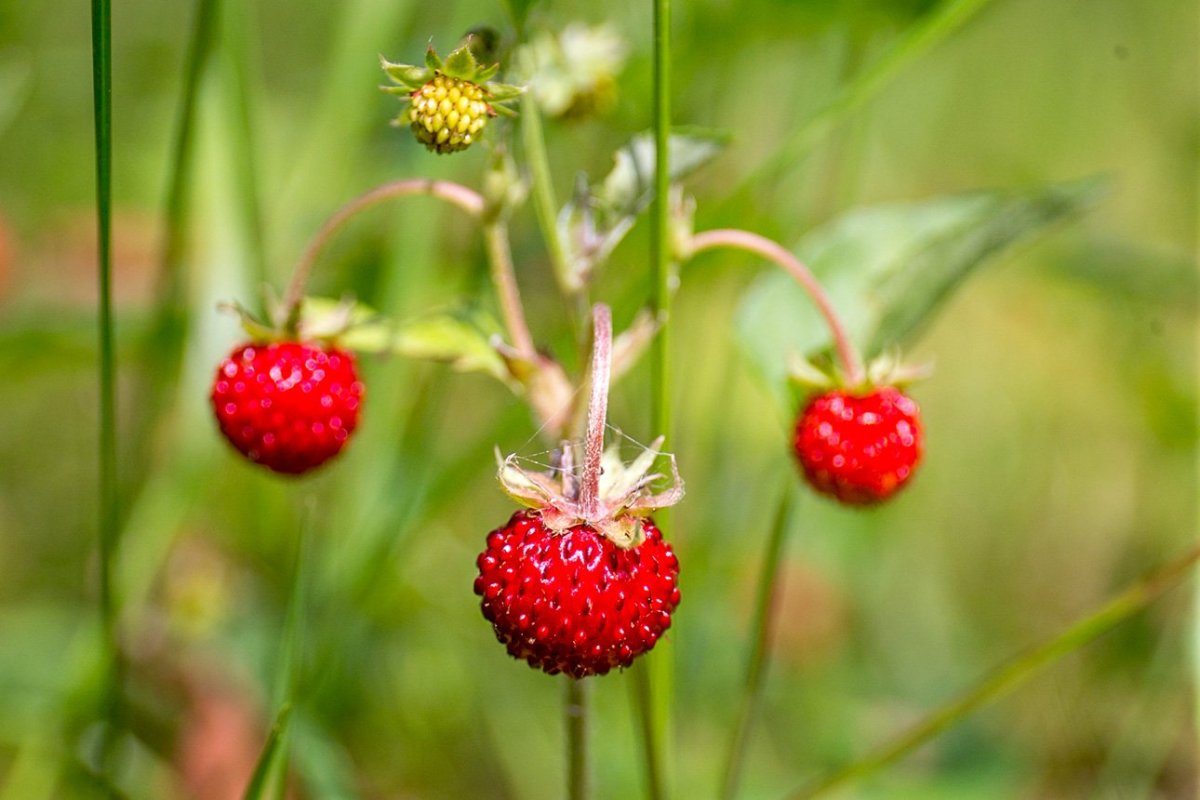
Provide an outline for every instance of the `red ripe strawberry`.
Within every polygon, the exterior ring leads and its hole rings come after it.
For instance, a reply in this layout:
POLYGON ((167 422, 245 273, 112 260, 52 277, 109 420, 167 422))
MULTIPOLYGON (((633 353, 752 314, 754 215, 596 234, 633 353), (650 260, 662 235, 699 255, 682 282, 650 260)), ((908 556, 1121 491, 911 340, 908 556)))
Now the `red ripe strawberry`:
POLYGON ((908 482, 922 455, 922 431, 917 404, 895 387, 886 386, 861 393, 836 390, 817 395, 804 408, 796 424, 793 447, 807 480, 818 492, 832 496, 848 505, 870 505, 886 500, 908 482))
POLYGON ((237 346, 217 369, 210 398, 222 433, 247 458, 279 473, 300 474, 317 467, 340 452, 357 426, 363 393, 353 355, 340 349, 292 342, 264 344, 249 343, 237 346))
POLYGON ((479 574, 473 587, 482 598, 483 616, 492 623, 497 637, 511 655, 551 674, 565 673, 575 678, 604 674, 614 667, 628 667, 637 656, 651 649, 668 627, 680 599, 677 558, 653 522, 647 517, 626 518, 641 528, 638 546, 621 548, 590 524, 579 524, 558 533, 550 529, 538 510, 517 511, 505 525, 489 533, 486 550, 477 558, 479 574))

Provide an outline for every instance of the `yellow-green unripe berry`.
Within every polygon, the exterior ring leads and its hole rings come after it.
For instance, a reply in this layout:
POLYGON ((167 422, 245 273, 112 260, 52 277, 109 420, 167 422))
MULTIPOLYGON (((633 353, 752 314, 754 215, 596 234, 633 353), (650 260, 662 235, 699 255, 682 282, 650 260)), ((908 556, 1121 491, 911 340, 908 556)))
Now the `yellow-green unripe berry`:
POLYGON ((408 116, 415 137, 430 150, 441 154, 464 150, 477 140, 494 111, 487 101, 487 94, 482 87, 472 82, 437 73, 433 80, 411 93, 411 106, 408 116))

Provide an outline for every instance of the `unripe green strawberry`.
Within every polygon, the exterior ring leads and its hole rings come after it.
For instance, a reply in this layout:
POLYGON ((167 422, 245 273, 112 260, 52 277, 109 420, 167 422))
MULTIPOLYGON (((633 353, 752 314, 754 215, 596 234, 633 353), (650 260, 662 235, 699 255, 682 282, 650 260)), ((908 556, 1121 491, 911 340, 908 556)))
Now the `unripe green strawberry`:
POLYGON ((475 83, 449 77, 439 73, 434 79, 412 93, 409 116, 414 134, 427 148, 440 154, 458 151, 468 148, 483 130, 489 118, 496 115, 487 102, 484 89, 475 83))
POLYGON ((430 150, 442 154, 464 150, 481 136, 490 118, 502 113, 511 115, 515 113, 503 105, 523 93, 521 87, 499 83, 489 80, 498 72, 499 65, 482 66, 477 62, 468 36, 467 42, 448 55, 444 62, 431 46, 427 52, 424 67, 382 61, 383 69, 396 86, 383 87, 384 91, 409 98, 410 105, 393 123, 397 125, 409 125, 418 140, 430 150))

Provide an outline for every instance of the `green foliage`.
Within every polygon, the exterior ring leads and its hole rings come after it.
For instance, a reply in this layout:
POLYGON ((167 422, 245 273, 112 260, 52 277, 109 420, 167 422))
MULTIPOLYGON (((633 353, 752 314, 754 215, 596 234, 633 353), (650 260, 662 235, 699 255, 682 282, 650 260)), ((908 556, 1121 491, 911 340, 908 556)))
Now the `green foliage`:
MULTIPOLYGON (((856 209, 809 233, 793 250, 824 284, 854 340, 870 357, 902 344, 923 327, 957 286, 990 258, 1047 227, 1094 204, 1103 183, 1092 180, 1020 192, 983 192, 873 209, 856 209)), ((753 364, 781 399, 791 402, 786 390, 789 363, 830 346, 827 325, 799 285, 787 274, 774 270, 761 276, 747 292, 738 313, 738 340, 753 364)))
MULTIPOLYGON (((792 242, 820 219, 795 252, 818 268, 864 349, 902 341, 937 359, 938 375, 918 388, 930 439, 922 474, 895 506, 859 515, 807 501, 789 524, 757 722, 747 739, 743 797, 776 797, 885 743, 1027 644, 1048 638, 1194 536, 1196 513, 1195 76, 1178 65, 1200 49, 1191 0, 1040 3, 978 0, 699 4, 673 21, 674 120, 728 129, 735 135, 689 183, 703 228, 718 221, 792 242), (1085 184, 949 197, 971 186, 1013 187, 1098 172, 1115 176, 1106 202, 1050 238, 1037 236, 1091 201, 1085 184), (963 293, 986 255, 1005 252, 1006 264, 963 293)), ((494 350, 487 267, 471 222, 429 200, 357 219, 324 254, 313 280, 333 296, 351 282, 364 302, 354 321, 373 324, 377 308, 407 322, 350 328, 362 348, 395 356, 360 359, 369 390, 360 435, 337 464, 305 481, 281 481, 239 461, 217 438, 206 396, 215 363, 240 332, 214 305, 278 284, 326 215, 367 186, 415 175, 479 186, 483 151, 440 162, 388 127, 375 53, 412 54, 502 13, 500 5, 361 0, 338 4, 222 4, 207 60, 188 55, 187 26, 202 5, 129 0, 115 35, 114 330, 122 536, 113 580, 131 726, 115 748, 120 790, 134 800, 184 796, 183 745, 204 714, 178 693, 199 672, 254 729, 238 774, 278 775, 284 751, 303 796, 560 797, 561 723, 557 690, 497 648, 469 587, 482 537, 512 509, 495 485, 494 446, 542 459, 539 424, 510 392, 443 366, 495 374, 523 365, 494 350), (313 596, 305 615, 305 690, 262 747, 279 699, 298 494, 311 498, 313 596), (159 263, 159 198, 174 197, 168 226, 173 273, 159 263), (170 338, 154 320, 180 312, 170 338)), ((89 799, 117 789, 87 773, 97 736, 103 640, 97 620, 96 342, 92 99, 87 80, 61 80, 62 65, 88 61, 87 21, 62 6, 30 1, 0 9, 0 344, 5 414, 0 417, 0 797, 89 799)), ((688 497, 669 522, 684 567, 684 601, 669 637, 651 657, 674 662, 675 796, 710 796, 741 698, 760 563, 780 482, 794 480, 781 410, 757 389, 729 332, 754 259, 731 254, 688 267, 671 318, 672 414, 688 497)), ((1188 598, 1176 592, 1137 618, 1137 636, 1107 636, 951 731, 861 789, 862 797, 1171 796, 1191 782, 1194 668, 1187 652, 1188 598)), ((536 241, 531 213, 505 191, 517 276, 537 349, 576 369, 587 333, 570 318, 589 291, 627 321, 648 302, 643 218, 653 161, 646 143, 626 146, 610 181, 585 180, 564 214, 564 238, 591 230, 619 264, 562 297, 553 242, 536 241)), ((652 51, 645 10, 511 0, 507 42, 528 41, 583 14, 628 34, 631 55, 607 117, 546 121, 542 197, 566 196, 576 174, 604 175, 615 147, 649 124, 652 51)), ((596 796, 640 796, 644 786, 629 697, 642 674, 614 674, 592 686, 596 796)), ((783 276, 762 277, 745 300, 764 309, 750 363, 770 361, 776 388, 790 355, 828 346, 809 305, 783 276)), ((650 368, 628 356, 613 421, 648 442, 650 368)), ((534 157, 511 140, 536 130, 526 114, 488 129, 535 185, 534 157)), ((636 354, 659 327, 642 313, 620 347, 636 354)), ((673 168, 718 152, 705 138, 671 154, 673 168)), ((555 233, 561 202, 552 201, 537 225, 555 233)))

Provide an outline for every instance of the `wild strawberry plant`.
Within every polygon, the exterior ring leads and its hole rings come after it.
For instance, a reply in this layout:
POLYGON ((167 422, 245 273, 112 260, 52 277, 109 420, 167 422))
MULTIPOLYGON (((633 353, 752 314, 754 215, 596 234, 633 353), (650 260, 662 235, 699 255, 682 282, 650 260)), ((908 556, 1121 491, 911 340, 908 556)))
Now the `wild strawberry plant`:
MULTIPOLYGON (((370 420, 360 425, 360 403, 374 402, 358 371, 359 360, 380 354, 435 361, 494 377, 528 407, 530 441, 540 438, 549 451, 498 455, 501 488, 525 507, 481 539, 474 587, 484 618, 509 654, 550 675, 565 674, 569 794, 588 794, 587 686, 607 673, 658 658, 686 594, 687 550, 677 557, 667 508, 683 500, 683 465, 662 448, 687 446, 671 439, 668 372, 686 382, 687 363, 668 364, 672 296, 689 291, 688 264, 707 251, 733 248, 777 266, 740 298, 737 333, 744 350, 795 426, 780 432, 776 469, 846 507, 878 506, 914 480, 923 457, 926 426, 907 387, 928 370, 901 365, 895 354, 954 288, 989 255, 1086 205, 1095 191, 1091 184, 1062 185, 1021 193, 979 193, 890 208, 853 211, 810 233, 794 249, 738 228, 695 229, 704 202, 686 195, 683 180, 720 155, 725 136, 670 129, 667 34, 656 41, 656 125, 617 151, 611 171, 598 181, 581 176, 570 199, 559 206, 543 140, 542 116, 582 120, 612 104, 625 47, 610 29, 526 30, 525 4, 516 4, 517 46, 497 57, 490 31, 467 36, 443 58, 430 46, 422 64, 382 62, 387 91, 401 103, 394 124, 434 157, 484 150, 476 186, 415 175, 391 180, 349 201, 315 232, 282 299, 265 298, 265 320, 236 307, 247 336, 217 368, 209 394, 217 427, 240 455, 277 473, 306 476, 370 433, 370 420), (421 196, 446 201, 477 223, 487 257, 491 291, 500 322, 475 309, 452 308, 398 321, 355 300, 307 297, 308 280, 332 238, 360 213, 386 200, 421 196), (652 443, 625 460, 618 447, 606 448, 609 384, 627 376, 650 347, 655 348, 652 443), (518 283, 551 277, 562 295, 564 313, 578 333, 578 359, 554 357, 527 318, 518 283), (597 280, 616 261, 651 272, 656 295, 644 310, 620 309, 633 322, 616 334, 597 280), (532 210, 550 260, 550 276, 514 259, 508 223, 532 210), (621 244, 650 210, 653 257, 631 256, 621 244)), ((746 685, 729 746, 721 793, 731 797, 738 791, 749 729, 759 702, 790 488, 763 556, 753 648, 746 655, 746 685)), ((651 693, 667 691, 660 681, 642 684, 639 691, 649 795, 660 796, 661 718, 651 693)), ((265 796, 272 771, 285 772, 289 713, 298 698, 290 685, 251 785, 251 796, 265 796)), ((1069 631, 1064 641, 1081 641, 1101 631, 1109 615, 1069 631)), ((999 681, 985 684, 961 713, 1000 691, 999 681)), ((1044 663, 1051 646, 1025 664, 1044 663)), ((120 645, 113 636, 109 646, 117 663, 120 645)), ((656 22, 670 25, 658 1, 656 22)))

